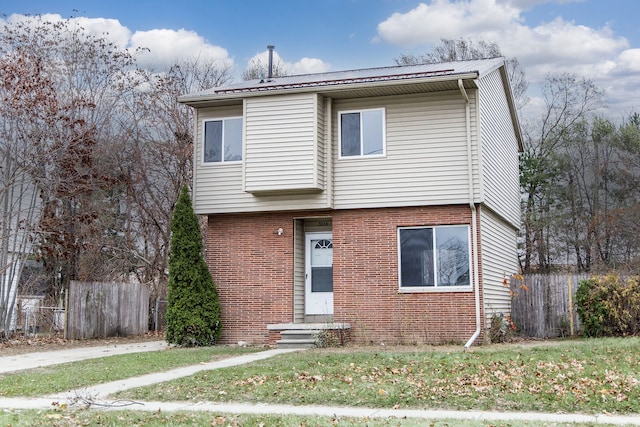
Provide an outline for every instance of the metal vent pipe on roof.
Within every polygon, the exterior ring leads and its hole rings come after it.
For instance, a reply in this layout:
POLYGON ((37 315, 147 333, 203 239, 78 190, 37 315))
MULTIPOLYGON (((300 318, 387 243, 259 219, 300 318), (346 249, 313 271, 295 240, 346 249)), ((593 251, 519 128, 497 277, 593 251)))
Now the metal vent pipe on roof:
POLYGON ((271 79, 273 76, 273 51, 275 47, 274 45, 268 45, 267 47, 269 52, 268 61, 268 79, 271 79))

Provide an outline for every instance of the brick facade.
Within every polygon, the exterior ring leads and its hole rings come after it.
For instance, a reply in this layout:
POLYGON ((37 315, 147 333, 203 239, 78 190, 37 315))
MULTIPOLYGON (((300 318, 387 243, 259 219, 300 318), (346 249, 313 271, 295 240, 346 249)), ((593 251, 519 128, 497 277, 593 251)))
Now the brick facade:
POLYGON ((291 212, 215 215, 209 217, 206 237, 207 241, 206 258, 217 286, 222 308, 223 333, 221 342, 232 343, 243 340, 252 343, 269 343, 270 337, 266 325, 293 322, 294 266, 294 223, 296 218, 324 216, 332 218, 334 294, 334 321, 351 323, 350 340, 359 343, 463 343, 475 332, 475 292, 444 292, 398 293, 398 269, 397 226, 431 226, 471 223, 471 213, 468 205, 427 207, 368 209, 313 212, 291 212), (284 231, 280 236, 277 231, 280 227, 284 231))

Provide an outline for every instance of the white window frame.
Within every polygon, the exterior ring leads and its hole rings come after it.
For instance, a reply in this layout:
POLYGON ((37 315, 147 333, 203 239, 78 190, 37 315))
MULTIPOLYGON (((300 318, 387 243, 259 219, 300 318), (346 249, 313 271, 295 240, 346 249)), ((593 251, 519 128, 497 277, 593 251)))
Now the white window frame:
POLYGON ((229 117, 208 118, 202 120, 202 137, 201 158, 201 165, 214 165, 236 163, 241 163, 244 158, 244 134, 243 130, 244 124, 244 120, 243 116, 227 116, 229 117), (225 153, 224 140, 225 136, 226 122, 232 120, 236 120, 241 119, 242 123, 240 134, 241 142, 241 160, 225 160, 225 153), (206 122, 222 122, 222 132, 221 161, 205 161, 206 127, 206 122))
POLYGON ((397 232, 398 273, 398 285, 400 293, 438 292, 471 292, 473 289, 472 266, 472 253, 470 229, 469 224, 454 224, 452 225, 422 226, 414 226, 398 227, 397 232), (402 286, 402 274, 401 267, 402 263, 401 244, 401 240, 400 236, 401 230, 409 230, 413 229, 433 229, 433 247, 434 259, 433 263, 434 273, 434 286, 402 286), (442 285, 438 285, 437 269, 438 255, 436 233, 437 229, 447 228, 448 227, 466 227, 467 231, 467 252, 468 258, 469 284, 461 286, 442 285))
POLYGON ((379 108, 375 108, 351 110, 339 111, 338 114, 338 149, 339 159, 354 159, 378 157, 382 157, 386 156, 386 109, 383 107, 379 108), (370 154, 364 154, 364 140, 363 133, 364 135, 363 117, 362 113, 369 111, 381 111, 382 115, 381 121, 382 145, 382 153, 370 154), (349 114, 360 113, 360 155, 353 155, 343 156, 342 151, 342 115, 349 114))

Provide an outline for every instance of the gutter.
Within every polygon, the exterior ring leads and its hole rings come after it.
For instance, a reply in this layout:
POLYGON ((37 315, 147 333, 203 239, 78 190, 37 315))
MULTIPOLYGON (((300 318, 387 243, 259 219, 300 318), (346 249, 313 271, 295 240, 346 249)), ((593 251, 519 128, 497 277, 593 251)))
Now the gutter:
POLYGON ((471 128, 470 107, 470 101, 462 79, 458 79, 458 87, 465 101, 466 132, 468 171, 469 203, 472 216, 471 227, 473 258, 472 256, 473 280, 473 284, 475 301, 476 321, 476 330, 464 346, 466 350, 472 345, 481 333, 481 315, 478 265, 479 267, 477 230, 477 212, 474 200, 473 171, 472 154, 471 128))

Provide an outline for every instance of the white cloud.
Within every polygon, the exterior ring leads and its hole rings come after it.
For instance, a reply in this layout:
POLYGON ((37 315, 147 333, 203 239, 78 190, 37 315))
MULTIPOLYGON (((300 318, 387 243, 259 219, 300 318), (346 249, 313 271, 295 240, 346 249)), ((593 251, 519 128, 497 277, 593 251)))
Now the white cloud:
MULTIPOLYGON (((396 13, 378 25, 378 38, 388 43, 408 47, 438 43, 441 38, 452 38, 456 39, 461 37, 498 43, 504 55, 510 57, 517 57, 526 70, 530 79, 539 82, 548 72, 557 71, 578 72, 587 67, 594 69, 601 62, 605 63, 629 45, 627 40, 614 35, 609 27, 596 29, 566 21, 559 17, 550 22, 531 27, 525 25, 521 15, 522 10, 513 5, 526 3, 524 1, 474 0, 464 2, 448 0, 435 0, 429 5, 423 4, 404 14, 396 13)), ((535 1, 527 1, 530 6, 535 1)))
POLYGON ((520 20, 519 10, 506 3, 499 4, 494 0, 474 0, 467 2, 455 2, 448 0, 435 0, 429 5, 422 3, 412 10, 406 13, 395 13, 378 25, 378 39, 394 45, 407 46, 438 42, 442 38, 457 38, 462 34, 490 32, 495 28, 502 28, 520 20))
POLYGON ((579 72, 586 66, 593 69, 613 58, 622 49, 629 45, 626 39, 614 36, 611 30, 607 27, 596 29, 565 21, 561 18, 556 18, 553 22, 542 24, 533 28, 520 25, 510 27, 514 32, 503 31, 495 35, 500 38, 498 42, 502 46, 504 54, 508 56, 517 56, 523 65, 530 67, 536 80, 548 72, 556 71, 579 72))
POLYGON ((305 57, 292 64, 292 69, 294 74, 302 74, 317 73, 329 71, 330 65, 317 58, 311 58, 305 57))
POLYGON ((130 39, 129 47, 132 51, 138 48, 145 48, 150 50, 140 54, 138 58, 139 65, 157 69, 164 69, 170 66, 178 60, 197 57, 206 60, 218 62, 223 66, 233 66, 233 61, 229 56, 227 50, 221 47, 210 44, 205 39, 194 32, 183 29, 178 30, 162 29, 156 29, 147 31, 136 31, 130 39))
POLYGON ((613 63, 615 63, 615 68, 612 69, 612 72, 616 74, 635 74, 640 73, 640 48, 635 48, 633 49, 628 49, 621 52, 613 63))

